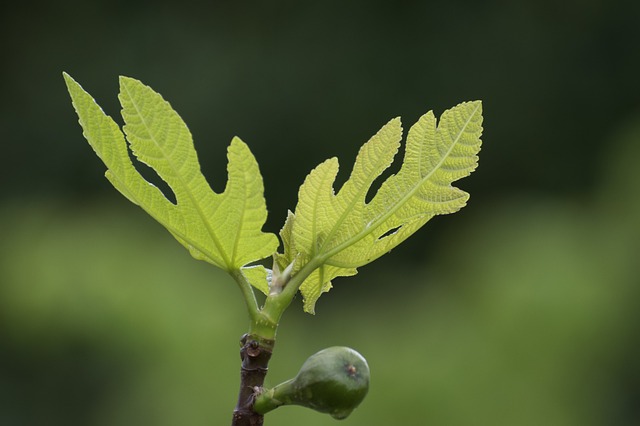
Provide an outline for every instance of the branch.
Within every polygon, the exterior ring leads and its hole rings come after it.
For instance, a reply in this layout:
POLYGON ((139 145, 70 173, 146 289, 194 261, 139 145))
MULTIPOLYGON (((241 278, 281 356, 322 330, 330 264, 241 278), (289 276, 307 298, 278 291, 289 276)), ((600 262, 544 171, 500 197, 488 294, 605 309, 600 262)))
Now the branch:
POLYGON ((263 425, 263 415, 257 413, 253 411, 253 407, 255 396, 255 390, 262 388, 268 369, 268 363, 271 357, 274 343, 274 340, 263 339, 256 335, 245 334, 242 338, 240 342, 242 346, 240 353, 242 362, 241 371, 241 379, 239 395, 237 404, 233 414, 232 426, 259 426, 263 425))

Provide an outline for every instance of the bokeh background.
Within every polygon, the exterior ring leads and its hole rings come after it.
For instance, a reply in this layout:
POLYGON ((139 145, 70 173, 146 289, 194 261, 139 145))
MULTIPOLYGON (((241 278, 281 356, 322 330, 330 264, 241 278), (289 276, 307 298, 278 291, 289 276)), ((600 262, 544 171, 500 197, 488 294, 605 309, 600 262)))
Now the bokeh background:
MULTIPOLYGON (((117 193, 103 177, 104 167, 83 139, 63 83, 62 70, 72 74, 118 120, 117 75, 139 78, 169 100, 191 128, 205 175, 216 190, 224 188, 227 144, 237 134, 247 142, 261 165, 270 215, 265 229, 277 233, 307 171, 328 157, 340 156, 343 181, 360 146, 392 117, 402 116, 406 128, 428 109, 438 114, 463 100, 483 99, 485 126, 479 170, 458 184, 473 195, 468 206, 456 215, 436 218, 403 245, 351 278, 336 279, 335 288, 319 300, 316 316, 303 315, 299 298, 285 315, 267 382, 272 385, 293 376, 307 356, 328 345, 350 345, 367 356, 372 370, 371 394, 344 425, 559 426, 640 425, 640 258, 640 2, 615 0, 227 2, 89 1, 66 0, 59 2, 10 2, 0 8, 0 41, 2 48, 0 119, 0 424, 5 426, 228 425, 237 394, 239 366, 238 341, 248 324, 241 296, 230 278, 192 257, 160 226, 117 193)), ((332 425, 335 419, 296 407, 276 410, 265 419, 271 425, 332 425)))

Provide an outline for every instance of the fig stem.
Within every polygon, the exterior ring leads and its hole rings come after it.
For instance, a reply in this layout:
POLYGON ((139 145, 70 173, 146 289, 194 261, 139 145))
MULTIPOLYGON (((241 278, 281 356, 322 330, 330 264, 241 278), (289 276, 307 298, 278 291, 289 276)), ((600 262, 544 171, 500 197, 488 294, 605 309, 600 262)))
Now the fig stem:
POLYGON ((284 398, 279 395, 286 395, 291 392, 289 389, 294 379, 290 379, 270 389, 260 389, 256 394, 253 408, 255 412, 263 415, 283 405, 286 405, 292 403, 285 398, 284 398))

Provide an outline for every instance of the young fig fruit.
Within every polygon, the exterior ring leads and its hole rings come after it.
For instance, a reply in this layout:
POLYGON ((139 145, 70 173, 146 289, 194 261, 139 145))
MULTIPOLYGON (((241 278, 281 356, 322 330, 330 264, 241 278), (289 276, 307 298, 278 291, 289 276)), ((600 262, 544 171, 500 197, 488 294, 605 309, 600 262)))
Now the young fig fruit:
POLYGON ((307 407, 323 413, 327 413, 337 419, 344 419, 360 404, 368 392, 370 372, 365 358, 356 351, 347 347, 336 346, 324 349, 309 357, 302 366, 296 377, 278 385, 271 389, 260 391, 256 397, 253 409, 262 415, 282 405, 298 405, 307 407))

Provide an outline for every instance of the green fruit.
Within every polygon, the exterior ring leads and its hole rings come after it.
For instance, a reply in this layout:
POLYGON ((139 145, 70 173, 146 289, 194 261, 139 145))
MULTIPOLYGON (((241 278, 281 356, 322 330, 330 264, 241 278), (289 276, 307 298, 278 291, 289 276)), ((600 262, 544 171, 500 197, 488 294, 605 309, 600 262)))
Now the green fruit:
POLYGON ((308 358, 302 366, 296 377, 269 390, 263 391, 257 398, 253 409, 262 414, 282 405, 300 405, 328 414, 337 419, 344 419, 360 404, 368 392, 370 372, 366 360, 356 351, 347 347, 331 347, 322 350, 308 358))

